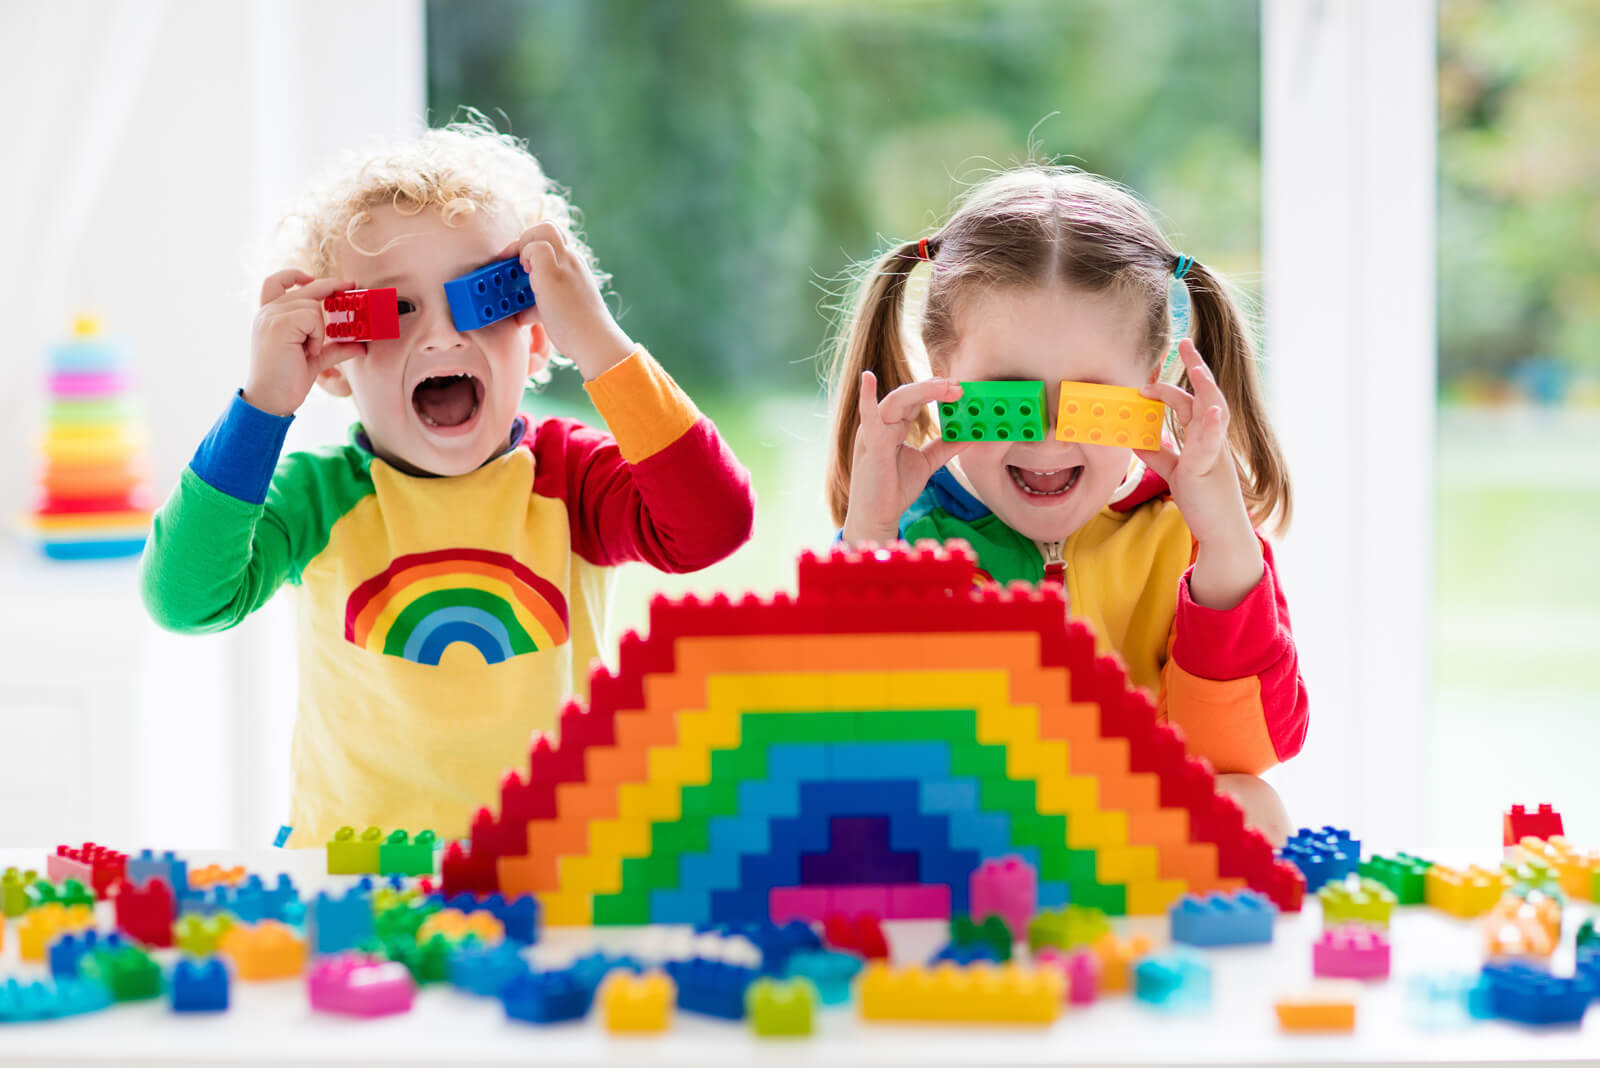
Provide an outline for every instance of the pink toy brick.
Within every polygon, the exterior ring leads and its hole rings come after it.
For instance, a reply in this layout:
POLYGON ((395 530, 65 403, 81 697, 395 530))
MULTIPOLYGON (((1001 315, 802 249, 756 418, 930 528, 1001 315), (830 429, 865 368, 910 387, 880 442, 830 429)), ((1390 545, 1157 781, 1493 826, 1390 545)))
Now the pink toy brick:
POLYGON ((885 914, 886 919, 947 919, 951 913, 951 902, 950 887, 941 884, 935 885, 926 885, 893 887, 890 891, 889 909, 885 914))
POLYGON ((312 1010, 351 1016, 374 1017, 411 1011, 416 986, 405 964, 358 954, 340 954, 317 961, 308 975, 307 987, 312 1010))
POLYGON ((974 922, 980 922, 990 915, 999 915, 1013 932, 1026 931, 1037 909, 1037 876, 1034 867, 1020 856, 1008 855, 1003 858, 984 860, 970 877, 970 914, 974 922))
POLYGON ((881 916, 888 915, 890 894, 889 888, 881 886, 863 885, 833 887, 829 889, 828 902, 829 911, 852 914, 872 913, 881 916))
POLYGON ((1067 999, 1070 1004, 1084 1005, 1092 1003, 1097 999, 1102 965, 1099 956, 1089 949, 1081 948, 1064 953, 1052 948, 1046 948, 1034 955, 1034 961, 1038 966, 1054 968, 1062 972, 1067 981, 1067 999))
POLYGON ((1348 924, 1327 929, 1313 947, 1313 972, 1317 977, 1356 979, 1386 978, 1390 973, 1391 947, 1385 932, 1359 924, 1348 924))
POLYGON ((825 888, 791 887, 772 888, 769 894, 769 914, 772 922, 781 925, 793 920, 820 921, 829 911, 829 890, 825 888))

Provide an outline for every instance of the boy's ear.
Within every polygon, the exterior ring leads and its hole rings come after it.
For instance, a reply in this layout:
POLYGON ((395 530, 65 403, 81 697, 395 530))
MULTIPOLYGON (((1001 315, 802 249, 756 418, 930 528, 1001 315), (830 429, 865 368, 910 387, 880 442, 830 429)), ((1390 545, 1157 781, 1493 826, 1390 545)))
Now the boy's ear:
POLYGON ((317 384, 326 392, 336 397, 349 398, 352 393, 351 384, 339 366, 331 366, 324 369, 318 373, 317 384))
POLYGON ((530 325, 528 377, 532 377, 542 372, 549 364, 552 350, 549 336, 542 324, 536 322, 530 325))

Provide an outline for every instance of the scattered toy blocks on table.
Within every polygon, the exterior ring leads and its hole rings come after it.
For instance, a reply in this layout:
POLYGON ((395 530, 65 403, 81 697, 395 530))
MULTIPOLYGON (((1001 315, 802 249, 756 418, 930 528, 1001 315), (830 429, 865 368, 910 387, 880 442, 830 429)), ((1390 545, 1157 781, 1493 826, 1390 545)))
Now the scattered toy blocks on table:
POLYGON ((295 977, 304 972, 307 954, 305 941, 291 928, 277 921, 264 921, 255 925, 237 925, 225 934, 219 951, 231 961, 239 979, 253 981, 295 977))
POLYGON ((222 885, 231 886, 237 885, 245 879, 247 872, 243 866, 225 867, 213 864, 200 868, 188 873, 190 888, 196 890, 222 885))
POLYGON ((597 994, 606 1030, 615 1033, 637 1033, 660 1032, 668 1029, 676 993, 673 981, 666 973, 656 970, 635 974, 620 970, 611 972, 602 983, 597 994))
POLYGON ((53 903, 69 906, 94 906, 95 897, 85 884, 75 879, 69 879, 58 885, 45 879, 37 879, 26 884, 23 891, 25 898, 25 909, 31 909, 53 903))
POLYGON ((1388 887, 1394 894, 1399 905, 1421 904, 1426 898, 1425 890, 1427 873, 1433 863, 1403 852, 1392 857, 1384 856, 1375 856, 1362 863, 1359 870, 1361 876, 1373 879, 1388 887))
POLYGON ((498 944, 504 940, 504 930, 499 920, 486 910, 465 913, 453 908, 447 908, 427 916, 417 931, 417 940, 423 941, 438 933, 452 943, 457 943, 471 936, 486 945, 498 944))
POLYGON ((1152 450, 1159 449, 1166 407, 1162 402, 1143 398, 1137 389, 1092 383, 1063 381, 1060 389, 1056 433, 1057 440, 1152 450))
POLYGON ((334 838, 327 843, 327 870, 329 874, 379 874, 380 849, 383 842, 383 833, 379 827, 368 827, 358 835, 353 827, 344 826, 337 829, 334 838))
POLYGON ((985 962, 962 967, 946 963, 933 968, 914 967, 894 968, 882 962, 871 962, 862 974, 859 989, 860 1014, 864 1020, 977 1024, 1000 1023, 1049 1025, 1059 1017, 1066 994, 1066 980, 1054 969, 1026 969, 1016 965, 996 966, 985 962))
MULTIPOLYGON (((441 934, 435 934, 423 941, 414 941, 404 936, 380 940, 377 944, 385 956, 406 966, 419 986, 447 982, 450 976, 450 966, 453 949, 452 943, 441 934)), ((374 948, 373 943, 369 941, 364 948, 374 948)))
POLYGON ((326 297, 323 302, 326 318, 325 333, 328 340, 338 343, 365 342, 379 340, 395 339, 399 337, 399 319, 397 291, 391 288, 345 290, 326 297))
POLYGON ((1430 867, 1425 875, 1424 898, 1426 904, 1461 918, 1472 918, 1489 912, 1510 887, 1510 878, 1503 873, 1474 866, 1459 870, 1436 864, 1430 867))
POLYGON ((75 879, 91 888, 97 898, 105 899, 111 886, 125 877, 127 854, 87 842, 78 847, 59 845, 55 853, 47 859, 47 879, 58 882, 75 879))
POLYGON ((1137 1000, 1166 1010, 1195 1011, 1209 1007, 1211 1000, 1211 972, 1208 964, 1199 956, 1186 951, 1173 951, 1165 954, 1146 956, 1133 965, 1133 993, 1137 1000))
POLYGON ((677 1006, 682 1010, 732 1020, 744 1019, 746 1011, 746 994, 749 987, 761 975, 757 969, 704 959, 668 962, 664 968, 676 987, 677 1006))
POLYGON ((449 981, 452 986, 482 996, 490 997, 498 996, 506 984, 526 971, 527 967, 516 944, 503 941, 493 945, 485 945, 470 936, 454 948, 449 961, 449 981))
POLYGON ((342 897, 334 897, 325 891, 319 892, 307 911, 306 934, 312 953, 327 954, 354 948, 376 934, 373 898, 369 893, 353 887, 342 897))
POLYGON ((92 908, 84 905, 66 906, 53 902, 31 910, 16 921, 15 934, 21 959, 30 962, 45 962, 50 945, 62 935, 81 932, 93 929, 94 917, 92 908))
POLYGON ((378 870, 380 874, 390 875, 394 874, 414 876, 432 875, 434 871, 434 848, 437 840, 433 830, 420 830, 413 839, 403 830, 394 830, 379 846, 378 870))
POLYGON ((1373 979, 1386 977, 1390 974, 1391 948, 1387 934, 1382 930, 1358 923, 1326 928, 1313 947, 1313 974, 1319 977, 1342 979, 1373 979))
POLYGON ((141 885, 153 879, 159 879, 165 882, 177 897, 185 896, 190 890, 187 861, 180 858, 171 850, 158 854, 147 848, 127 859, 125 867, 125 877, 128 882, 141 885))
POLYGON ((171 980, 171 1006, 176 1012, 215 1012, 228 1010, 229 1004, 229 976, 226 968, 221 960, 214 956, 199 960, 180 959, 175 966, 171 980))
POLYGON ((492 263, 447 282, 443 285, 455 328, 462 333, 495 323, 536 304, 527 273, 516 256, 492 263))
POLYGON ((96 930, 91 929, 76 933, 70 933, 57 938, 49 947, 48 958, 52 979, 79 979, 81 963, 89 954, 103 949, 111 951, 120 950, 126 944, 120 935, 114 932, 102 937, 96 930))
POLYGON ((1307 892, 1314 892, 1327 883, 1358 872, 1360 863, 1360 841, 1351 837, 1350 832, 1329 826, 1317 830, 1302 828, 1287 841, 1281 852, 1282 858, 1295 865, 1305 877, 1307 892))
POLYGON ((825 1005, 840 1005, 850 1002, 852 983, 863 967, 863 958, 851 954, 818 949, 800 951, 791 955, 786 962, 786 973, 790 979, 804 979, 812 984, 821 1003, 825 1005))
POLYGON ((1562 906, 1558 899, 1535 892, 1526 897, 1507 894, 1482 920, 1486 951, 1489 957, 1512 957, 1549 958, 1559 943, 1562 919, 1562 906))
POLYGON ((1231 894, 1214 892, 1203 897, 1185 895, 1170 910, 1170 938, 1175 942, 1196 946, 1218 946, 1271 943, 1277 908, 1262 895, 1250 890, 1241 890, 1231 894))
POLYGON ((829 947, 854 953, 869 960, 888 958, 888 945, 879 917, 870 913, 851 915, 840 913, 831 913, 824 918, 823 942, 829 947))
POLYGON ((174 927, 175 943, 182 952, 195 957, 205 957, 215 954, 219 949, 223 938, 236 924, 235 919, 226 912, 210 915, 193 914, 180 917, 174 927))
POLYGON ((306 977, 310 1006, 315 1011, 347 1016, 374 1017, 407 1012, 412 1009, 416 987, 412 974, 403 964, 355 953, 342 953, 317 960, 306 977))
POLYGON ((1549 804, 1540 804, 1534 812, 1528 812, 1524 805, 1514 805, 1503 815, 1503 846, 1513 846, 1526 837, 1545 839, 1564 835, 1562 816, 1549 804))
POLYGON ((746 1011, 753 1032, 759 1037, 803 1037, 813 1033, 815 1012, 819 999, 817 991, 807 979, 795 978, 785 980, 763 977, 752 983, 746 992, 746 1011))
POLYGON ((177 913, 172 890, 166 882, 158 878, 140 885, 125 881, 119 884, 113 897, 116 928, 130 938, 148 946, 163 948, 173 946, 173 928, 177 913))
POLYGON ((1153 944, 1148 935, 1134 934, 1123 940, 1113 933, 1108 933, 1090 947, 1100 961, 1100 979, 1099 988, 1102 993, 1126 992, 1130 987, 1132 969, 1135 963, 1151 952, 1153 944))
POLYGON ((1515 852, 1522 859, 1541 861, 1554 874, 1562 890, 1569 899, 1594 901, 1594 886, 1596 875, 1600 873, 1600 850, 1579 851, 1564 838, 1558 836, 1547 840, 1529 837, 1518 842, 1515 852))
POLYGON ((162 994, 164 986, 160 965, 140 947, 133 945, 123 945, 115 948, 107 946, 88 954, 79 964, 79 979, 101 983, 116 1002, 154 999, 162 994))
POLYGON ((1069 1003, 1082 1005, 1093 1003, 1098 996, 1102 966, 1100 958, 1090 949, 1078 948, 1065 952, 1052 948, 1045 948, 1034 954, 1034 961, 1037 966, 1055 968, 1062 973, 1068 984, 1067 999, 1069 1003))
POLYGON ((499 995, 508 1018, 538 1024, 551 1024, 580 1019, 587 1015, 592 1004, 595 988, 573 969, 550 971, 530 971, 525 969, 501 988, 499 995))
POLYGON ((1094 908, 1069 904, 1059 909, 1041 911, 1027 926, 1028 942, 1031 952, 1049 948, 1064 950, 1090 945, 1111 931, 1110 923, 1103 912, 1094 908))
POLYGON ((1571 1024, 1580 1022, 1596 991, 1591 978, 1581 974, 1562 978, 1520 962, 1495 962, 1483 966, 1481 979, 1487 990, 1488 1006, 1495 1016, 1533 1026, 1571 1024))
POLYGON ((1389 888, 1374 880, 1350 876, 1346 881, 1326 884, 1317 893, 1322 905, 1325 927, 1354 921, 1387 928, 1396 900, 1395 896, 1389 888))
POLYGON ((1349 984, 1328 983, 1316 985, 1313 989, 1281 997, 1273 1004, 1281 1031, 1303 1033, 1354 1032, 1356 1017, 1356 1000, 1360 991, 1349 984))
POLYGON ((941 436, 947 442, 1043 441, 1046 434, 1047 408, 1043 381, 962 381, 962 398, 939 405, 941 436))

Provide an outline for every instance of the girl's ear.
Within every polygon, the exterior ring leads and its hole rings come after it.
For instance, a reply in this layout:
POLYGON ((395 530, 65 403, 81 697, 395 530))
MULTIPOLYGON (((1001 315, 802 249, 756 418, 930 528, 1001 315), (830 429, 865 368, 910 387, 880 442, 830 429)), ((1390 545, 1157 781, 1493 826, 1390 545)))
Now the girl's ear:
POLYGON ((536 322, 530 325, 528 377, 532 377, 544 371, 550 361, 552 349, 548 334, 541 323, 536 322))
POLYGON ((322 370, 317 377, 317 383, 323 390, 331 395, 342 398, 349 398, 352 393, 351 386, 341 367, 336 365, 322 370))

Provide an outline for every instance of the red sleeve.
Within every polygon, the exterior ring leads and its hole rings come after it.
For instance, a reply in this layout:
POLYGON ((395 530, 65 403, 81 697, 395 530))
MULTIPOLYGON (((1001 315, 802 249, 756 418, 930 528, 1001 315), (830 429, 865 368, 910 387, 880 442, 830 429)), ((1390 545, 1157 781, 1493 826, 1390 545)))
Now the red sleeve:
POLYGON ((1218 771, 1258 772, 1293 757, 1303 746, 1308 724, 1308 697, 1299 669, 1285 598, 1278 582, 1271 546, 1263 540, 1263 577, 1236 607, 1218 611, 1197 604, 1190 595, 1190 569, 1180 581, 1170 657, 1164 673, 1163 699, 1169 720, 1182 728, 1193 749, 1209 757, 1218 771))

